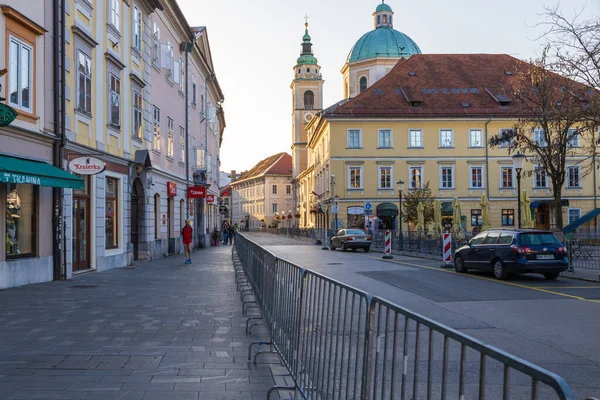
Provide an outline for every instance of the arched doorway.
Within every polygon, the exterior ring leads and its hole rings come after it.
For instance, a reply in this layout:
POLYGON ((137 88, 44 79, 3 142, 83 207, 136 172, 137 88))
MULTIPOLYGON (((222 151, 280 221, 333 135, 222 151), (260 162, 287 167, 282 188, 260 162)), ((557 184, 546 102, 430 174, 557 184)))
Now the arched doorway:
POLYGON ((140 259, 140 237, 142 235, 144 216, 144 210, 145 198, 143 185, 140 179, 138 177, 133 183, 131 197, 131 242, 133 245, 133 256, 134 260, 140 259))

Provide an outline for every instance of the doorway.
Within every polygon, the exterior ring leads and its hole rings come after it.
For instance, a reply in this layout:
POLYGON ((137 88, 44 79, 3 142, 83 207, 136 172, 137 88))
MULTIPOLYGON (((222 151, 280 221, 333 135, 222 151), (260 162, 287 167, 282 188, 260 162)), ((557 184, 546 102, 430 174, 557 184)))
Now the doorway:
POLYGON ((73 215, 72 220, 73 224, 72 231, 72 272, 90 269, 90 250, 89 246, 90 242, 89 236, 90 214, 89 181, 89 177, 84 177, 84 188, 81 190, 74 190, 73 195, 73 215))
POLYGON ((167 200, 167 219, 168 241, 168 254, 175 254, 175 240, 173 232, 174 232, 174 200, 170 196, 167 200))
POLYGON ((547 230, 550 229, 550 208, 548 204, 540 204, 538 208, 535 213, 535 227, 539 229, 543 229, 547 230))
POLYGON ((131 198, 131 242, 133 246, 133 260, 140 260, 139 254, 140 256, 139 247, 140 247, 141 223, 144 213, 144 193, 143 186, 140 179, 138 177, 133 184, 131 198))

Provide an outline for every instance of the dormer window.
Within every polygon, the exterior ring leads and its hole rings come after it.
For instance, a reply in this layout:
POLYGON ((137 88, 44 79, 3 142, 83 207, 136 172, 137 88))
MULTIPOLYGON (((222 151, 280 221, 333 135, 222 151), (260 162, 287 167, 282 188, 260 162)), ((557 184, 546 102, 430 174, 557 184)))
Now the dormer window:
POLYGON ((368 85, 367 78, 363 76, 364 77, 361 77, 359 82, 360 88, 360 93, 364 92, 367 88, 367 83, 368 85))

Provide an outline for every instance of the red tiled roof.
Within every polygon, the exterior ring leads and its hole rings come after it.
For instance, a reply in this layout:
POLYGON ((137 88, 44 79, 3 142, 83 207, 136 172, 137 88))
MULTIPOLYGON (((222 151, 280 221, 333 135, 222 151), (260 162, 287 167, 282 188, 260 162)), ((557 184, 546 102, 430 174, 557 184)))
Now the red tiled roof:
MULTIPOLYGON (((397 116, 401 117, 438 116, 463 117, 492 116, 517 116, 523 114, 512 100, 510 95, 518 81, 516 75, 535 67, 531 64, 503 54, 417 54, 408 59, 400 60, 387 75, 356 97, 329 112, 324 112, 325 116, 340 117, 384 117, 397 116)), ((571 83, 567 78, 560 78, 571 83)))
POLYGON ((269 157, 262 160, 251 169, 243 174, 239 179, 231 183, 232 185, 248 179, 256 178, 265 175, 292 175, 292 158, 289 154, 282 152, 269 157))

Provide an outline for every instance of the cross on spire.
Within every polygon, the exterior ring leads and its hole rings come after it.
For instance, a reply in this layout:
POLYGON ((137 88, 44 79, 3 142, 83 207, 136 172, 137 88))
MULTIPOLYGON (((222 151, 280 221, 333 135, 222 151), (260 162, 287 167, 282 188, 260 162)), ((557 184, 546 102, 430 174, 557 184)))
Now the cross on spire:
POLYGON ((305 18, 305 24, 306 28, 308 26, 308 22, 309 16, 306 14, 304 18, 305 18))

